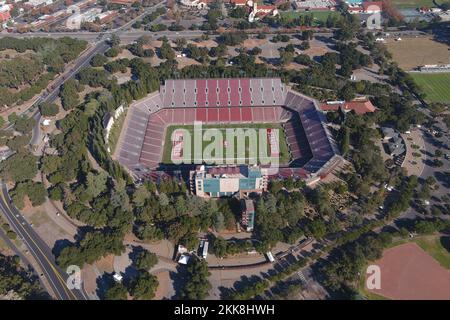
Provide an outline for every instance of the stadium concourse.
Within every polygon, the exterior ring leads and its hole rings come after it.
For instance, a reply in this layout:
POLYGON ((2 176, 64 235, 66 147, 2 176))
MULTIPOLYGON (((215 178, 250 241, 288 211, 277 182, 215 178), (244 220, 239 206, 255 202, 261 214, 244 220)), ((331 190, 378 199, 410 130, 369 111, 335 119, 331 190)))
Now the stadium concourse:
MULTIPOLYGON (((165 134, 167 127, 175 125, 191 125, 198 121, 208 124, 282 123, 292 161, 280 165, 277 177, 294 177, 308 179, 316 179, 327 174, 340 160, 336 147, 323 122, 323 115, 318 109, 316 101, 299 93, 290 90, 277 78, 231 78, 229 79, 197 79, 167 80, 160 90, 131 105, 115 153, 115 158, 138 178, 150 177, 155 178, 183 168, 183 166, 175 167, 161 162, 164 148, 165 134)), ((195 165, 189 165, 184 169, 191 170, 195 165)))

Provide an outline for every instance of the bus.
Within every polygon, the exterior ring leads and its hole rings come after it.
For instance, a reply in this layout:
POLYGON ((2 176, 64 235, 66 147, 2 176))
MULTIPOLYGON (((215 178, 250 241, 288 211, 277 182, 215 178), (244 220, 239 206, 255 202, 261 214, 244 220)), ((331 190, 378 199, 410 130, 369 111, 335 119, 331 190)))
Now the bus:
POLYGON ((206 259, 207 257, 208 252, 209 242, 205 240, 204 242, 203 240, 202 255, 203 259, 206 259))

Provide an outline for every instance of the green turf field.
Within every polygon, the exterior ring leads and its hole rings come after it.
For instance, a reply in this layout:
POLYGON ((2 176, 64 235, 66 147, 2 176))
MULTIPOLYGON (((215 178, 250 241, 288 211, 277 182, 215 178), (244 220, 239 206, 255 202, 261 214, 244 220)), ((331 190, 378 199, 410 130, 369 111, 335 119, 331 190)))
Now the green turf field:
POLYGON ((448 247, 448 244, 450 237, 443 237, 445 236, 439 237, 426 237, 417 239, 416 242, 419 246, 436 260, 440 263, 440 265, 447 269, 450 269, 450 254, 449 249, 444 247, 444 242, 448 247))
POLYGON ((315 22, 316 27, 317 26, 326 22, 329 15, 335 16, 339 16, 340 14, 339 12, 333 11, 329 11, 326 10, 322 11, 311 11, 303 12, 297 11, 299 12, 293 11, 283 12, 281 13, 282 17, 287 19, 289 20, 297 18, 302 15, 308 15, 312 14, 315 22))
MULTIPOLYGON (((228 144, 228 148, 232 147, 232 140, 229 136, 227 140, 227 129, 242 129, 244 131, 239 133, 234 140, 234 150, 232 151, 232 158, 241 164, 243 160, 246 163, 250 163, 249 158, 252 158, 249 148, 249 141, 248 136, 245 140, 239 139, 245 131, 247 129, 256 129, 256 133, 257 141, 256 145, 260 145, 258 129, 266 129, 270 128, 274 129, 278 129, 279 137, 279 147, 280 155, 278 160, 280 164, 287 164, 290 160, 290 155, 283 130, 281 124, 234 124, 224 125, 219 124, 215 125, 203 125, 201 129, 203 138, 202 153, 205 151, 205 148, 210 148, 215 142, 215 137, 211 140, 205 140, 205 133, 211 130, 208 129, 217 129, 221 134, 223 138, 222 141, 217 141, 217 146, 223 146, 226 140, 228 144), (243 158, 241 153, 238 157, 238 144, 245 148, 245 155, 243 158)), ((171 156, 172 148, 172 133, 177 129, 185 129, 191 136, 191 159, 190 163, 192 163, 195 156, 194 125, 174 125, 168 127, 166 130, 163 154, 162 162, 165 164, 172 164, 171 156)), ((226 147, 223 150, 223 157, 226 157, 227 152, 231 153, 226 147)), ((258 146, 254 149, 255 154, 259 154, 258 146)), ((197 157, 203 159, 202 155, 197 155, 197 157)), ((215 152, 211 152, 213 156, 216 156, 215 152)), ((268 145, 266 150, 269 150, 268 145)))
POLYGON ((431 102, 443 102, 450 103, 450 73, 410 73, 413 78, 420 87, 422 88, 426 95, 426 101, 431 102))
POLYGON ((396 7, 400 9, 408 9, 413 8, 413 9, 422 7, 426 7, 431 8, 436 6, 437 5, 433 4, 433 0, 392 0, 392 4, 396 7))

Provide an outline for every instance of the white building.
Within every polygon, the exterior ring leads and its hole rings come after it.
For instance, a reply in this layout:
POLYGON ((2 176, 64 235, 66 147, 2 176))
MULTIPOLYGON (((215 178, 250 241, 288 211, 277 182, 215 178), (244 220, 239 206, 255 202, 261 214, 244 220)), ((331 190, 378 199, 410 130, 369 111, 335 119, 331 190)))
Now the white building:
POLYGON ((207 9, 210 2, 210 0, 180 0, 180 2, 183 6, 192 8, 196 8, 200 10, 203 9, 207 9))
MULTIPOLYGON (((110 132, 116 120, 122 115, 125 110, 125 108, 121 104, 115 111, 111 113, 107 113, 103 119, 103 126, 105 130, 105 142, 108 143, 110 132)), ((109 153, 110 151, 110 147, 108 146, 107 148, 109 153)))
POLYGON ((66 27, 73 30, 76 29, 80 29, 82 23, 85 22, 93 22, 102 13, 102 9, 98 8, 93 8, 83 13, 76 13, 69 17, 66 22, 66 27))
POLYGON ((29 1, 25 3, 30 6, 35 7, 43 5, 49 5, 53 3, 53 0, 29 0, 29 1))

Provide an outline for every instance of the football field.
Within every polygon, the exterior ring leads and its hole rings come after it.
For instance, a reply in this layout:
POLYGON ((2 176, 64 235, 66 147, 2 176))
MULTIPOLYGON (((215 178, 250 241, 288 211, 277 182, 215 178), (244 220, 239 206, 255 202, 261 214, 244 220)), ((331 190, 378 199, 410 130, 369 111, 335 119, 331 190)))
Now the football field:
POLYGON ((195 158, 199 164, 198 159, 209 164, 230 164, 230 161, 235 164, 255 164, 274 163, 287 164, 290 160, 290 155, 284 132, 282 126, 278 123, 273 124, 226 124, 203 125, 199 127, 192 125, 175 125, 169 126, 166 130, 163 152, 162 163, 167 164, 175 164, 174 159, 178 159, 182 163, 194 163, 195 158), (275 136, 271 148, 270 137, 271 133, 275 136), (260 152, 268 156, 261 156, 260 152))
POLYGON ((426 95, 426 102, 435 102, 450 103, 450 73, 410 73, 413 78, 420 87, 422 88, 426 95))

